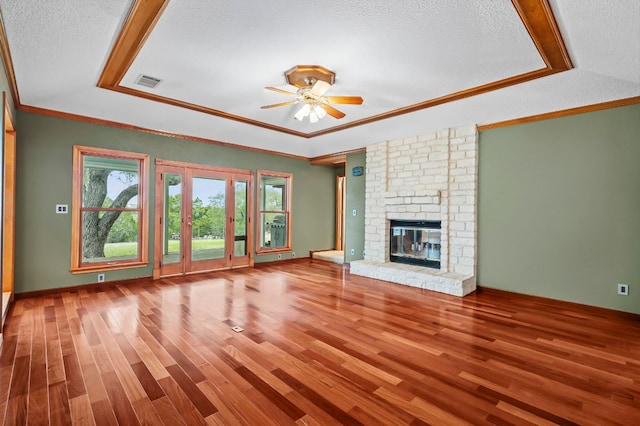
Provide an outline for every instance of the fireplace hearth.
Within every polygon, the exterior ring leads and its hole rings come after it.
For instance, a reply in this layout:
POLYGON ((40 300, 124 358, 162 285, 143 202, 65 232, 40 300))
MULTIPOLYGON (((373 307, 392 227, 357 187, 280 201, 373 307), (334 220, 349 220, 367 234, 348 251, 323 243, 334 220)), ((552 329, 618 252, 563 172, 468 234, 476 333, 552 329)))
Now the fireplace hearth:
POLYGON ((390 220, 390 228, 389 261, 440 269, 441 261, 441 221, 402 220, 390 220))

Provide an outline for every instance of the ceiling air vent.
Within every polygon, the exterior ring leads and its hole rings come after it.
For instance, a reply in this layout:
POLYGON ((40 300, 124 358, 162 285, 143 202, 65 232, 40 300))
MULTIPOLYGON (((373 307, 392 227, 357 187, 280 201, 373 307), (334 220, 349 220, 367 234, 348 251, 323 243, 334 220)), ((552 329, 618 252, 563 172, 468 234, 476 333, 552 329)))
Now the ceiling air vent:
POLYGON ((135 82, 136 84, 150 88, 155 88, 159 85, 162 80, 157 78, 145 75, 140 75, 136 80, 135 82))

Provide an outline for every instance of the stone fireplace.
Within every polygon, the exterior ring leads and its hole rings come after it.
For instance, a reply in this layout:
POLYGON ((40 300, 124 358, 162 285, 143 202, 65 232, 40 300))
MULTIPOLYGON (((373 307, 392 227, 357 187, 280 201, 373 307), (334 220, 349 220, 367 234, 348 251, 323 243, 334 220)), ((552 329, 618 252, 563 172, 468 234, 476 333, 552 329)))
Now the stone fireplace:
MULTIPOLYGON (((475 125, 452 129, 447 129, 433 134, 384 142, 367 147, 366 155, 365 226, 365 259, 351 262, 351 273, 364 276, 464 297, 476 289, 477 157, 478 134, 475 125), (439 246, 439 267, 406 263, 391 262, 392 236, 391 220, 395 223, 405 223, 409 221, 440 222, 439 246)), ((420 242, 415 234, 410 234, 416 244, 413 248, 429 249, 429 242, 420 233, 420 242)), ((406 246, 411 252, 411 245, 405 241, 406 246)), ((430 244, 437 244, 433 236, 430 244)), ((419 251, 414 251, 414 256, 418 256, 419 251)))

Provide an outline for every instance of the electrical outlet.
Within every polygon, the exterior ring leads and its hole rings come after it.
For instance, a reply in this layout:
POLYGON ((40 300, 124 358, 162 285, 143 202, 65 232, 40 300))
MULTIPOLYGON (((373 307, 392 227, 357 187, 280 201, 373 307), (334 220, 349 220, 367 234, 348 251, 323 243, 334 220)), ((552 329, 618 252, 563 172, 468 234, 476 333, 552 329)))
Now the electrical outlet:
POLYGON ((277 260, 281 260, 282 259, 282 255, 281 254, 277 254, 277 260))
POLYGON ((628 296, 629 292, 628 284, 618 284, 618 289, 617 294, 620 295, 628 296))
POLYGON ((351 249, 350 252, 351 255, 355 255, 355 249, 351 249))
POLYGON ((101 283, 105 281, 105 275, 104 273, 100 273, 97 278, 99 283, 101 283))
POLYGON ((242 327, 238 326, 234 326, 230 328, 234 331, 234 332, 239 333, 245 330, 242 327))
POLYGON ((296 256, 295 252, 291 252, 291 258, 295 258, 296 256))

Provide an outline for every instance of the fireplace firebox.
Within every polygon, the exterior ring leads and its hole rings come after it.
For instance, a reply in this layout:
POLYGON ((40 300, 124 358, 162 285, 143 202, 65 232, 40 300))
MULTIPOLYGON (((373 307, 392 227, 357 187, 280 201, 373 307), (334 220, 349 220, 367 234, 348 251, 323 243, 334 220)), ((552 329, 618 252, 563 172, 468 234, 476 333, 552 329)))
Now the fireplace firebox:
POLYGON ((441 221, 433 221, 398 220, 390 220, 390 261, 439 269, 440 265, 441 231, 441 221))

